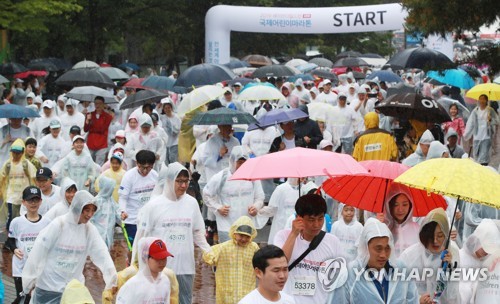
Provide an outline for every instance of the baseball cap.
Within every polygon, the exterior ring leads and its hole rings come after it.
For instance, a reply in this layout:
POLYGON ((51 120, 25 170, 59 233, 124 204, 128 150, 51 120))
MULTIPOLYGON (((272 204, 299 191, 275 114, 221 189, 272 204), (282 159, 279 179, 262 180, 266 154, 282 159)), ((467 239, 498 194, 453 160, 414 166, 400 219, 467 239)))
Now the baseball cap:
POLYGON ((346 100, 347 96, 344 92, 340 92, 337 96, 339 98, 345 98, 346 100))
POLYGON ((42 103, 42 107, 44 108, 46 107, 52 109, 54 106, 53 101, 48 99, 46 100, 42 103))
POLYGON ((320 142, 319 147, 321 149, 323 149, 329 146, 332 146, 333 148, 333 144, 330 140, 326 140, 324 139, 320 142))
POLYGON ((72 142, 73 143, 77 142, 75 141, 79 139, 80 139, 84 141, 85 143, 85 138, 79 135, 75 136, 74 135, 72 142))
POLYGON ((30 98, 34 99, 36 96, 33 92, 31 92, 27 94, 26 98, 30 98))
POLYGON ((59 121, 57 120, 52 120, 50 123, 49 127, 51 128, 49 129, 56 129, 61 128, 61 125, 59 121))
POLYGON ((35 97, 33 102, 36 104, 42 104, 43 102, 41 97, 39 96, 37 96, 35 97))
POLYGON ((246 235, 250 236, 251 237, 253 232, 253 228, 251 226, 247 225, 241 225, 236 229, 235 233, 246 235))
POLYGON ((45 178, 49 179, 53 177, 53 173, 50 168, 45 167, 41 167, 43 168, 38 169, 36 174, 36 178, 45 178))
POLYGON ((118 131, 117 130, 115 134, 115 138, 117 137, 121 138, 125 138, 126 137, 125 135, 125 131, 123 130, 119 130, 118 131))
POLYGON ((149 257, 158 260, 164 259, 168 257, 173 257, 173 255, 169 252, 168 251, 166 245, 162 240, 158 239, 157 239, 150 245, 149 250, 149 257))
POLYGON ((226 87, 222 90, 224 90, 224 94, 232 94, 232 90, 228 87, 226 87))
POLYGON ((161 100, 161 104, 171 104, 173 107, 173 101, 170 99, 172 98, 166 97, 162 99, 161 100))
POLYGON ((233 84, 233 87, 236 86, 242 87, 242 84, 239 82, 237 82, 233 84))
POLYGON ((79 126, 73 125, 70 129, 69 133, 72 134, 76 134, 80 135, 81 133, 81 128, 79 126))
POLYGON ((329 84, 331 84, 331 80, 327 79, 326 79, 324 80, 323 81, 323 86, 329 84))
POLYGON ((17 78, 15 80, 16 83, 23 83, 25 82, 21 79, 17 78))
POLYGON ((30 200, 37 197, 40 198, 42 198, 42 196, 41 192, 39 188, 35 186, 27 186, 23 191, 22 199, 25 200, 30 200))
POLYGON ((10 151, 17 152, 23 152, 24 150, 25 149, 21 146, 16 145, 12 145, 10 148, 10 151))
POLYGON ((121 163, 123 160, 123 153, 118 151, 118 152, 113 153, 113 156, 112 154, 111 159, 114 159, 112 158, 119 160, 121 163))

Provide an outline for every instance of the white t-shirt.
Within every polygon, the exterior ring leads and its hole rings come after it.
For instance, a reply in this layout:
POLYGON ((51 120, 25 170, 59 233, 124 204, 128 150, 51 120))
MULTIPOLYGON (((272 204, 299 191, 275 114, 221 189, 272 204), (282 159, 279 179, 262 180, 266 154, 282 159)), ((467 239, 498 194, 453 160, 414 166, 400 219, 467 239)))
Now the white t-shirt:
POLYGON ((285 149, 290 149, 295 148, 295 138, 294 138, 290 140, 289 140, 284 136, 283 135, 282 140, 285 145, 285 149))
MULTIPOLYGON (((345 256, 342 246, 338 238, 328 232, 316 249, 311 252, 289 272, 289 276, 283 292, 294 297, 297 303, 308 304, 325 303, 329 294, 324 291, 318 278, 318 271, 321 264, 327 260, 345 256), (307 286, 304 288, 295 290, 294 286, 307 286)), ((309 246, 310 242, 305 240, 299 235, 296 239, 293 249, 291 258, 289 262, 290 264, 306 251, 309 246)), ((279 247, 282 248, 291 231, 290 229, 285 229, 278 232, 275 237, 274 244, 279 247)))
POLYGON ((24 254, 23 259, 16 258, 16 254, 12 256, 12 273, 13 277, 22 277, 22 271, 24 267, 26 261, 37 237, 40 231, 47 226, 51 222, 46 217, 42 217, 36 222, 32 222, 27 219, 26 216, 20 216, 13 219, 10 225, 8 237, 16 239, 16 244, 17 248, 21 250, 24 254))
POLYGON ((281 291, 280 292, 280 300, 274 302, 266 299, 262 296, 258 290, 259 289, 254 289, 253 291, 248 294, 242 299, 237 303, 240 304, 296 304, 295 299, 281 291))
POLYGON ((133 168, 124 174, 118 193, 119 193, 119 202, 120 212, 125 211, 128 215, 124 222, 128 224, 136 225, 137 216, 140 208, 146 204, 149 200, 152 192, 158 179, 157 171, 153 170, 146 176, 141 176, 137 168, 133 168))

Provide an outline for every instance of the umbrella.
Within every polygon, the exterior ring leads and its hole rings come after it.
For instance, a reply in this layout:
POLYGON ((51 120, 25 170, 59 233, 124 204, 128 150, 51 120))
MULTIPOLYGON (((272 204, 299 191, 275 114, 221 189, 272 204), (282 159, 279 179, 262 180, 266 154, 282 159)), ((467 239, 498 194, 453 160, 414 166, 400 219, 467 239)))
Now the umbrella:
POLYGON ((92 86, 82 86, 80 87, 76 87, 69 91, 66 95, 66 97, 75 99, 81 101, 94 101, 95 98, 99 96, 104 98, 106 104, 118 103, 117 102, 112 93, 107 90, 98 87, 92 86))
POLYGON ((498 77, 493 80, 493 83, 500 84, 500 76, 498 77))
MULTIPOLYGON (((347 175, 334 177, 327 180, 323 183, 322 188, 328 195, 337 200, 348 205, 364 210, 377 213, 383 212, 385 201, 392 185, 394 179, 410 168, 397 162, 377 160, 359 162, 361 165, 368 170, 369 175, 359 176, 361 175, 347 175)), ((446 202, 442 196, 435 194, 428 195, 426 191, 413 188, 408 188, 414 202, 413 209, 413 216, 419 217, 424 216, 433 209, 441 207, 445 209, 447 206, 446 202)))
POLYGON ((286 177, 294 177, 298 178, 305 177, 332 175, 332 176, 349 174, 354 175, 358 174, 363 175, 369 174, 365 168, 364 168, 349 155, 326 151, 298 147, 268 154, 247 160, 232 176, 230 180, 256 180, 286 177))
POLYGON ((379 59, 383 59, 384 57, 378 54, 372 53, 365 53, 358 57, 372 58, 379 59))
POLYGON ((30 61, 27 67, 32 70, 42 70, 50 72, 54 72, 60 70, 56 64, 52 61, 48 59, 35 59, 30 61))
POLYGON ((0 84, 7 83, 11 82, 6 78, 4 76, 0 75, 0 84))
POLYGON ((168 94, 163 93, 150 89, 142 90, 130 95, 125 98, 120 106, 120 110, 138 107, 148 103, 155 103, 168 96, 168 94))
POLYGON ((252 67, 245 67, 243 68, 237 68, 232 70, 237 76, 248 77, 252 76, 250 75, 258 68, 252 67))
POLYGON ((400 76, 399 76, 395 73, 391 71, 385 70, 380 70, 372 73, 366 76, 366 80, 372 80, 377 77, 379 81, 383 81, 389 83, 398 83, 402 82, 402 80, 400 76))
POLYGON ((292 59, 285 63, 287 64, 284 65, 288 66, 295 67, 302 65, 309 63, 308 62, 304 60, 299 58, 294 58, 296 59, 292 59))
POLYGON ((130 75, 129 75, 121 70, 121 69, 113 67, 99 67, 97 70, 102 73, 106 75, 113 80, 126 80, 130 78, 130 75))
POLYGON ((272 65, 273 64, 272 60, 268 57, 263 55, 254 54, 252 55, 248 55, 242 58, 242 60, 248 62, 250 65, 259 67, 262 66, 272 65))
POLYGON ((137 64, 128 62, 121 63, 118 67, 124 70, 128 70, 127 69, 134 71, 139 71, 140 69, 140 68, 137 64))
POLYGON ((400 83, 392 87, 388 88, 387 93, 387 95, 388 97, 395 94, 415 93, 417 92, 417 88, 414 86, 409 85, 403 82, 400 83))
POLYGON ((59 77, 55 82, 58 86, 69 86, 73 87, 82 86, 95 86, 103 88, 111 88, 115 87, 114 82, 106 75, 100 72, 96 69, 86 69, 83 68, 79 69, 73 69, 68 71, 59 77))
POLYGON ((316 79, 310 74, 298 74, 290 77, 288 77, 287 81, 290 82, 294 83, 296 80, 300 78, 301 79, 304 81, 313 81, 316 79))
POLYGON ((331 60, 324 58, 314 58, 310 60, 309 63, 313 63, 318 65, 320 67, 324 67, 331 68, 333 67, 333 63, 331 60))
POLYGON ((335 83, 335 84, 339 82, 338 77, 334 72, 333 74, 330 70, 320 69, 316 69, 311 72, 311 74, 320 78, 327 79, 328 79, 335 83))
POLYGON ((459 114, 463 117, 466 122, 468 118, 470 114, 470 113, 469 109, 463 105, 457 100, 450 98, 446 97, 442 97, 437 100, 437 102, 441 105, 447 110, 449 110, 450 106, 453 104, 457 106, 458 108, 459 114))
POLYGON ((463 89, 469 89, 475 86, 475 82, 474 81, 465 70, 459 69, 448 69, 443 72, 433 71, 429 71, 427 74, 428 77, 435 79, 442 83, 453 86, 463 89))
POLYGON ((8 63, 5 63, 0 65, 0 74, 7 75, 12 75, 18 73, 24 72, 28 70, 27 68, 22 65, 18 63, 12 62, 8 63))
POLYGON ((364 73, 354 70, 352 72, 353 76, 356 80, 365 79, 365 77, 366 77, 364 73))
POLYGON ((463 65, 458 66, 458 68, 463 70, 467 72, 472 78, 480 78, 482 77, 482 73, 476 67, 472 65, 465 64, 463 65))
POLYGON ((338 59, 348 57, 360 57, 362 54, 360 52, 354 51, 345 51, 340 53, 335 57, 338 59))
POLYGON ((296 109, 274 109, 262 115, 258 120, 258 121, 254 128, 250 127, 247 129, 250 131, 259 128, 265 128, 271 126, 278 125, 278 124, 296 120, 296 119, 305 118, 309 115, 300 110, 295 108, 296 109))
POLYGON ((296 66, 296 67, 300 72, 305 73, 309 72, 317 68, 318 66, 317 64, 311 63, 307 63, 302 65, 296 66))
POLYGON ((27 78, 31 76, 36 77, 43 77, 47 75, 47 73, 46 71, 32 70, 14 74, 13 78, 18 78, 23 79, 27 78))
POLYGON ((237 59, 233 59, 235 60, 232 60, 228 63, 224 64, 222 64, 230 69, 232 69, 248 67, 251 65, 248 62, 237 59))
MULTIPOLYGON (((360 72, 362 70, 358 67, 333 67, 331 71, 338 75, 345 74, 349 73, 350 72, 354 74, 355 70, 356 71, 360 72)), ((364 75, 361 77, 364 78, 364 75)))
POLYGON ((180 115, 190 112, 206 104, 211 101, 220 98, 224 93, 224 89, 218 86, 212 85, 208 85, 201 87, 197 88, 192 91, 184 97, 177 110, 177 113, 180 115))
POLYGON ((176 80, 166 76, 158 76, 154 75, 146 78, 142 83, 143 86, 151 88, 158 90, 167 91, 173 91, 175 82, 175 81, 176 80))
POLYGON ((433 85, 436 86, 441 86, 445 85, 445 84, 433 78, 429 77, 425 77, 423 81, 424 83, 428 83, 433 85))
POLYGON ((228 68, 222 65, 204 63, 192 66, 180 74, 177 79, 175 86, 183 87, 187 88, 213 84, 224 81, 231 80, 237 76, 228 68))
POLYGON ((144 78, 131 78, 126 82, 122 84, 122 87, 128 88, 141 89, 147 89, 146 87, 142 85, 142 82, 146 79, 144 78))
POLYGON ((362 59, 358 58, 355 58, 349 57, 347 58, 342 58, 338 60, 334 63, 333 67, 351 67, 368 66, 368 63, 362 59))
POLYGON ((442 68, 448 68, 454 65, 454 64, 447 56, 440 52, 427 48, 418 47, 404 50, 398 53, 391 58, 387 63, 394 69, 417 68, 427 70, 442 68))
POLYGON ((395 117, 409 119, 415 119, 424 122, 442 123, 451 120, 449 115, 445 109, 440 104, 433 100, 428 99, 420 94, 412 93, 404 93, 402 94, 396 94, 391 96, 379 103, 375 108, 385 115, 395 117))
POLYGON ((265 84, 258 85, 254 85, 248 84, 242 91, 241 89, 240 93, 237 99, 242 101, 245 100, 285 100, 286 98, 277 88, 271 85, 263 85, 265 84))
POLYGON ((93 68, 97 68, 101 67, 95 62, 86 60, 84 60, 75 64, 72 68, 73 69, 82 69, 93 68))
POLYGON ((225 125, 244 124, 248 124, 257 123, 257 120, 253 116, 248 113, 240 111, 234 110, 228 108, 222 107, 210 111, 197 113, 195 117, 188 123, 191 125, 225 125))
POLYGON ((492 83, 483 83, 485 84, 480 84, 475 86, 466 93, 466 97, 472 98, 478 100, 480 95, 484 95, 483 94, 488 96, 488 100, 496 100, 496 101, 500 100, 500 84, 492 83))
POLYGON ((255 82, 255 80, 250 78, 242 77, 238 77, 228 82, 228 85, 233 86, 234 84, 239 82, 240 83, 244 86, 249 83, 251 83, 255 82))
POLYGON ((30 108, 13 104, 3 104, 5 105, 0 105, 0 118, 23 118, 40 117, 40 114, 36 111, 30 108))
POLYGON ((252 77, 256 78, 269 77, 283 77, 292 76, 298 74, 295 69, 289 66, 283 65, 268 65, 270 66, 266 66, 256 69, 253 74, 252 77))

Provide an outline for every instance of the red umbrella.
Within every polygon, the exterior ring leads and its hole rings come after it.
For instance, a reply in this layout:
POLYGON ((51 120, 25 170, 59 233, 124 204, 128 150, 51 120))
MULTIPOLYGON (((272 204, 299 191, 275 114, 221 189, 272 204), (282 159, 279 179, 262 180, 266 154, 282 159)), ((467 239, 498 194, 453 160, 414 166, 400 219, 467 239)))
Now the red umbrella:
POLYGON ((47 73, 46 71, 38 70, 31 70, 29 71, 22 72, 20 73, 14 74, 14 78, 18 78, 23 79, 27 78, 31 76, 38 77, 43 77, 47 75, 47 73))
POLYGON ((143 82, 145 78, 132 78, 129 80, 121 86, 124 87, 138 89, 147 89, 147 87, 143 86, 142 83, 143 82))
POLYGON ((358 174, 365 175, 369 174, 365 168, 364 168, 349 155, 319 150, 298 147, 268 154, 247 160, 232 176, 230 180, 256 180, 286 177, 294 177, 298 178, 302 177, 323 176, 351 175, 353 176, 358 174))
MULTIPOLYGON (((349 175, 334 177, 330 178, 323 183, 322 188, 325 192, 333 198, 343 203, 360 209, 378 213, 383 212, 385 200, 394 179, 410 168, 395 162, 373 160, 360 162, 361 165, 368 170, 370 176, 349 175)), ((427 191, 407 187, 412 196, 414 204, 413 209, 413 216, 424 216, 433 209, 440 207, 446 209, 447 205, 443 197, 439 195, 425 192, 427 191)))

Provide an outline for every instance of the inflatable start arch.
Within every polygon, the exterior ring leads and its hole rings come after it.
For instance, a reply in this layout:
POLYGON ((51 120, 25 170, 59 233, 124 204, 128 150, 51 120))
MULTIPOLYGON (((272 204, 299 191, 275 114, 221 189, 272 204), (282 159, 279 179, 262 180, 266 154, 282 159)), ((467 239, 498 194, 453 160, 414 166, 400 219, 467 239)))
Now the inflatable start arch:
POLYGON ((400 4, 394 3, 392 4, 373 5, 367 6, 296 8, 259 7, 251 7, 220 5, 210 8, 206 15, 205 22, 206 31, 205 42, 205 59, 207 63, 226 63, 230 61, 230 31, 248 32, 275 33, 310 34, 344 33, 357 32, 367 32, 397 30, 402 28, 407 14, 400 4))

